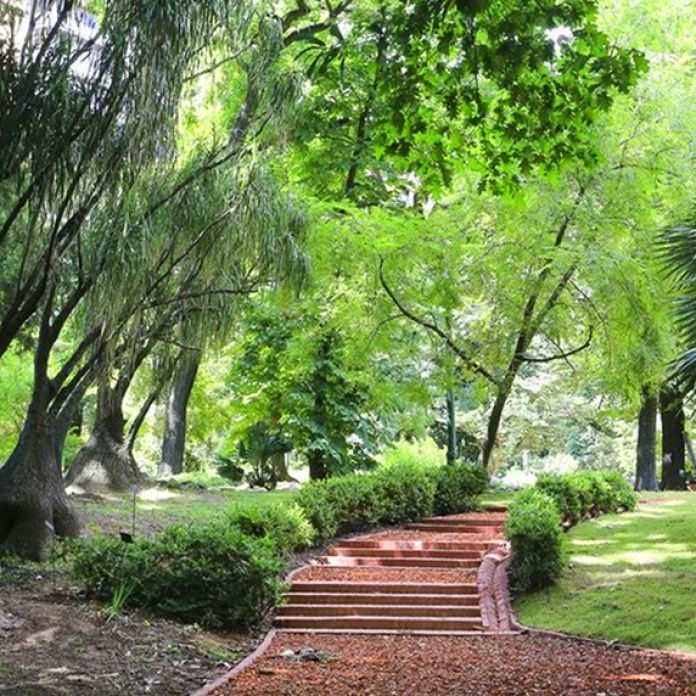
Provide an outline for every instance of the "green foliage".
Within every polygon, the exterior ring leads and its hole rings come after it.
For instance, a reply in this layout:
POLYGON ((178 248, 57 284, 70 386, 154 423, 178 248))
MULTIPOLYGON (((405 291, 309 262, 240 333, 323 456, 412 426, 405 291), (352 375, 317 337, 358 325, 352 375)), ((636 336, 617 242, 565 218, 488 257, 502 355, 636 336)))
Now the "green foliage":
MULTIPOLYGON (((348 349, 345 329, 334 326, 322 317, 309 299, 298 308, 305 313, 298 315, 297 306, 293 310, 270 306, 257 307, 246 317, 246 334, 233 357, 229 379, 239 400, 234 404, 241 414, 242 436, 246 451, 259 452, 255 459, 268 461, 269 447, 275 443, 283 450, 292 447, 307 458, 320 473, 333 475, 371 466, 374 434, 372 420, 366 412, 370 391, 348 349), (251 448, 247 443, 252 441, 259 445, 251 448)), ((266 465, 263 480, 270 478, 273 470, 266 465)))
POLYGON ((445 455, 442 449, 440 449, 432 439, 428 438, 423 440, 419 439, 414 441, 410 441, 402 439, 395 442, 383 451, 382 455, 385 465, 404 464, 435 466, 441 465, 444 461, 445 455))
POLYGON ((561 516, 555 503, 550 496, 533 487, 524 491, 517 496, 509 509, 506 527, 506 534, 511 543, 513 554, 513 559, 510 571, 511 587, 518 592, 523 592, 539 589, 553 583, 561 573, 563 558, 563 534, 561 526, 561 516))
POLYGON ((635 509, 636 497, 626 479, 618 472, 590 471, 566 475, 548 475, 540 477, 534 487, 522 491, 510 505, 506 532, 514 553, 511 575, 514 588, 520 592, 539 589, 553 583, 560 574, 563 556, 561 543, 562 521, 571 526, 585 517, 623 510, 629 511, 635 509))
POLYGON ((292 552, 309 548, 312 544, 314 537, 314 530, 303 510, 297 504, 282 504, 263 507, 250 506, 237 506, 231 509, 227 516, 231 525, 238 527, 245 535, 267 539, 275 546, 280 553, 287 554, 292 552))
POLYGON ((582 514, 587 515, 597 516, 604 513, 615 511, 614 506, 615 501, 612 495, 612 490, 601 472, 580 472, 572 476, 583 493, 584 505, 582 514))
POLYGON ((564 522, 572 526, 585 517, 623 510, 632 510, 635 506, 635 495, 625 477, 618 472, 587 471, 566 475, 544 475, 537 480, 536 487, 554 500, 564 522))
POLYGON ((149 610, 178 620, 215 628, 243 628, 256 625, 279 598, 283 588, 279 575, 283 568, 283 560, 270 538, 249 536, 231 524, 210 524, 198 526, 172 526, 160 534, 128 544, 110 538, 99 538, 75 542, 72 546, 72 568, 75 576, 92 596, 108 601, 119 596, 119 609, 124 604, 149 610))
POLYGON ((256 422, 248 428, 239 446, 239 456, 252 467, 247 477, 250 485, 270 488, 274 488, 276 484, 276 473, 272 460, 274 456, 286 453, 291 449, 290 443, 279 433, 270 432, 267 425, 263 422, 256 422))
POLYGON ((577 482, 577 477, 565 475, 559 475, 550 474, 539 477, 536 483, 536 488, 550 497, 555 503, 563 521, 572 525, 578 522, 582 518, 583 512, 577 482))
POLYGON ((468 465, 458 465, 450 467, 431 467, 407 463, 381 467, 370 474, 355 474, 309 483, 298 494, 297 503, 306 513, 321 540, 340 534, 371 529, 379 525, 405 523, 440 512, 442 514, 469 510, 476 507, 477 499, 487 485, 487 474, 483 471, 478 472, 468 465))
POLYGON ((612 497, 612 510, 616 511, 620 510, 631 511, 635 509, 637 502, 637 496, 624 476, 622 476, 619 472, 612 471, 608 472, 602 472, 603 477, 610 489, 612 497))
POLYGON ((411 521, 434 514, 435 510, 435 496, 437 491, 439 467, 433 467, 408 463, 388 465, 377 470, 373 476, 378 487, 382 510, 380 524, 398 524, 411 521))
POLYGON ((435 513, 439 515, 453 514, 475 509, 477 504, 478 498, 486 489, 488 485, 488 473, 484 467, 467 464, 451 464, 438 469, 435 498, 435 513))

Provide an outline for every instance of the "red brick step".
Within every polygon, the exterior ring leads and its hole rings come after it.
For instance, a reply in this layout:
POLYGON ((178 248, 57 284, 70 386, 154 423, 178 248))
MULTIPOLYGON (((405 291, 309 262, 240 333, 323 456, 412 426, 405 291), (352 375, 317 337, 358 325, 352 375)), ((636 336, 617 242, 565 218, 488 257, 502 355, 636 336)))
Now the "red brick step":
MULTIPOLYGON (((436 605, 478 607, 479 601, 479 594, 432 594, 366 593, 357 592, 353 593, 341 593, 333 592, 324 594, 312 592, 296 592, 293 588, 286 596, 288 604, 296 605, 303 604, 354 604, 363 605, 368 604, 397 605, 423 605, 432 606, 436 605)), ((429 586, 422 586, 425 591, 429 590, 429 586)))
POLYGON ((428 618, 435 617, 457 618, 468 617, 480 617, 480 610, 478 606, 422 605, 382 604, 295 604, 291 603, 278 608, 276 615, 284 617, 305 616, 319 617, 348 616, 424 617, 428 618))
POLYGON ((312 593, 359 593, 418 594, 422 592, 430 594, 455 594, 470 595, 477 594, 478 588, 477 583, 430 583, 426 584, 418 583, 366 582, 345 581, 298 580, 292 582, 291 592, 312 593))
POLYGON ((484 552, 484 549, 457 549, 453 550, 449 549, 437 549, 433 550, 427 549, 367 548, 354 548, 341 546, 332 548, 328 550, 327 555, 334 556, 363 557, 420 558, 441 558, 445 559, 450 558, 458 559, 473 558, 480 559, 484 552))
POLYGON ((322 556, 318 565, 344 567, 387 567, 410 568, 458 568, 475 569, 479 566, 480 557, 472 558, 437 558, 429 557, 421 558, 375 557, 353 556, 322 556))
POLYGON ((366 629, 451 631, 474 630, 483 630, 480 618, 466 617, 459 618, 423 617, 400 617, 384 616, 352 617, 278 616, 275 620, 275 626, 280 629, 290 630, 299 629, 352 629, 357 630, 366 629))

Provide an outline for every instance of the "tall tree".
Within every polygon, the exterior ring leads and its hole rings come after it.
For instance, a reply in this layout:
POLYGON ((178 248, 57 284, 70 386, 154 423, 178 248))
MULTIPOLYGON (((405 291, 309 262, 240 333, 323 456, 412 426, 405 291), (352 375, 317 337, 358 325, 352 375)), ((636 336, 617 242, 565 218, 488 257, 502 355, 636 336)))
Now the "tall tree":
POLYGON ((639 491, 647 490, 652 491, 658 490, 656 467, 656 444, 657 440, 656 426, 658 406, 658 397, 648 386, 642 390, 641 404, 638 419, 638 428, 636 462, 635 489, 639 491))

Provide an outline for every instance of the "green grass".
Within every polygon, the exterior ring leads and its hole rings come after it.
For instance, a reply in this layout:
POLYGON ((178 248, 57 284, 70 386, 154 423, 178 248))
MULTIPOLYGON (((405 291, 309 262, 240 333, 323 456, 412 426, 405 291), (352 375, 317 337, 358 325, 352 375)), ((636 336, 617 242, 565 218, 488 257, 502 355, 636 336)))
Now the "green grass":
POLYGON ((506 506, 511 504, 518 492, 519 491, 488 491, 480 497, 480 505, 501 505, 506 506))
MULTIPOLYGON (((152 488, 141 491, 137 496, 135 529, 137 535, 147 535, 161 530, 173 524, 202 524, 220 519, 235 505, 262 507, 290 502, 295 494, 293 491, 253 492, 231 491, 210 492, 206 491, 172 490, 152 488)), ((73 502, 85 527, 92 534, 116 534, 120 531, 130 531, 132 523, 132 493, 104 493, 101 500, 89 500, 79 499, 73 502)))
POLYGON ((567 544, 570 554, 570 564, 558 585, 547 591, 526 597, 515 605, 520 621, 529 626, 659 648, 696 652, 696 493, 673 494, 644 494, 651 502, 642 505, 633 513, 606 516, 577 526, 568 535, 567 544))

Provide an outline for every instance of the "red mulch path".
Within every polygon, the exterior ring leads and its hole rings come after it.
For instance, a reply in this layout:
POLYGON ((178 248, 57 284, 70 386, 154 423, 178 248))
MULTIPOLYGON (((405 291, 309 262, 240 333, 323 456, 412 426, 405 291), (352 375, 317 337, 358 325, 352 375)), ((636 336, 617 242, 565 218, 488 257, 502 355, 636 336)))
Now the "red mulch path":
POLYGON ((487 530, 482 533, 453 533, 431 532, 416 530, 396 530, 376 533, 362 537, 354 537, 353 540, 358 539, 364 539, 399 540, 407 541, 411 540, 430 541, 444 541, 459 542, 474 541, 490 539, 502 539, 501 535, 494 530, 487 530))
POLYGON ((468 571, 411 568, 407 569, 387 569, 367 567, 314 566, 303 568, 293 576, 293 581, 307 580, 344 581, 348 582, 357 581, 405 583, 476 583, 476 573, 468 571))
POLYGON ((605 647, 584 642, 548 637, 514 636, 464 637, 381 635, 278 634, 261 659, 239 675, 229 686, 215 692, 214 696, 598 696, 641 696, 645 695, 692 696, 696 695, 696 660, 656 654, 649 651, 605 647), (323 663, 307 662, 298 663, 278 656, 285 649, 297 650, 304 647, 327 651, 335 656, 335 660, 323 663))

